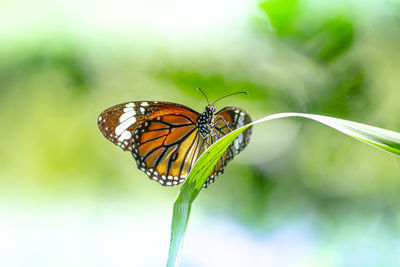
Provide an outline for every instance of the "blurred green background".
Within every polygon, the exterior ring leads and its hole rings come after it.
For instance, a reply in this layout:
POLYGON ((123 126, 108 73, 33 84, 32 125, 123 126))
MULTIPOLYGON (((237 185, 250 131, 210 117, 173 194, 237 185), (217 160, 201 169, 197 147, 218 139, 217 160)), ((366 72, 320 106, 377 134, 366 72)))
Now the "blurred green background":
MULTIPOLYGON (((109 106, 132 100, 155 100, 181 103, 201 112, 206 104, 202 95, 194 89, 201 86, 211 100, 232 92, 247 90, 251 96, 235 96, 219 102, 217 108, 230 105, 242 107, 255 119, 274 113, 293 111, 328 115, 400 131, 400 2, 395 0, 339 1, 295 0, 248 1, 244 0, 201 1, 127 1, 59 0, 19 1, 3 0, 0 4, 0 166, 0 266, 162 266, 166 263, 173 201, 180 187, 162 187, 137 169, 133 157, 107 141, 97 128, 97 115, 109 106)), ((256 126, 249 146, 231 162, 221 177, 198 197, 194 205, 184 245, 182 266, 400 266, 400 161, 397 157, 375 149, 313 122, 296 119, 285 119, 256 126)))

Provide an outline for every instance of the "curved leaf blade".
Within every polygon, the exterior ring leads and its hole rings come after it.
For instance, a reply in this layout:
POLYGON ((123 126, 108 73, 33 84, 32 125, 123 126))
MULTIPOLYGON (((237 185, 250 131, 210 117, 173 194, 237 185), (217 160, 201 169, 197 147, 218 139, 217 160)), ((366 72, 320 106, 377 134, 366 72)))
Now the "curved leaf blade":
POLYGON ((200 192, 209 174, 218 160, 224 152, 239 134, 252 125, 276 119, 288 117, 302 117, 316 121, 372 146, 391 153, 400 156, 400 133, 360 123, 321 115, 300 113, 280 113, 267 116, 242 127, 232 132, 220 139, 204 152, 193 167, 181 189, 176 199, 174 204, 169 254, 167 265, 168 267, 179 266, 181 251, 184 237, 187 227, 192 203, 200 192))

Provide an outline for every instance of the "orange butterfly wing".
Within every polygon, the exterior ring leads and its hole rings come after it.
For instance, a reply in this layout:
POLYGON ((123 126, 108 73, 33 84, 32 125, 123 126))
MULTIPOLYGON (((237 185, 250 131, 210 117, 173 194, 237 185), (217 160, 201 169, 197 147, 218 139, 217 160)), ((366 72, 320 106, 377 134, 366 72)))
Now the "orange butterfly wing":
POLYGON ((178 114, 157 116, 157 117, 149 120, 138 126, 135 131, 132 154, 136 160, 138 167, 143 171, 152 179, 157 181, 163 185, 175 185, 181 183, 186 179, 187 175, 198 156, 199 152, 199 136, 195 122, 182 114, 178 114))
POLYGON ((102 112, 98 118, 98 125, 101 132, 106 138, 126 151, 132 151, 132 137, 136 127, 147 120, 160 116, 177 113, 186 114, 185 116, 189 117, 191 121, 196 121, 199 114, 195 111, 179 104, 167 102, 147 101, 136 101, 132 102, 127 102, 109 108, 102 112))

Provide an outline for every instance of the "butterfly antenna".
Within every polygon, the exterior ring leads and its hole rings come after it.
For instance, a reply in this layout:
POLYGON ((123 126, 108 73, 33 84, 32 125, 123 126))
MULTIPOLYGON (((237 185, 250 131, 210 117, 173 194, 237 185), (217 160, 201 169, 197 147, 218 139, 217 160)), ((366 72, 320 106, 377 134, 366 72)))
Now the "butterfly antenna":
POLYGON ((200 91, 205 97, 207 101, 208 106, 209 105, 209 101, 206 95, 202 90, 201 88, 196 88, 197 90, 201 90, 200 91))
POLYGON ((238 94, 244 94, 249 95, 249 93, 244 91, 240 91, 242 92, 238 92, 226 95, 219 98, 212 103, 213 106, 217 101, 218 101, 226 97, 238 94))

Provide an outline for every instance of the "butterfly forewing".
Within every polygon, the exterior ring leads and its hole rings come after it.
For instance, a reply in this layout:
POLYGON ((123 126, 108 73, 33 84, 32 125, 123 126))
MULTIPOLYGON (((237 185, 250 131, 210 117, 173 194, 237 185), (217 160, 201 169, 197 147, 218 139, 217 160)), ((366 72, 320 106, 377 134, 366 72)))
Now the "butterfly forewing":
POLYGON ((197 119, 198 113, 182 105, 168 102, 146 101, 135 101, 133 102, 128 102, 114 106, 102 112, 98 118, 98 125, 101 131, 106 138, 126 151, 127 150, 132 150, 132 139, 134 131, 136 127, 147 120, 158 116, 175 113, 188 113, 187 115, 193 120, 197 119))

